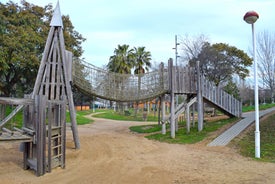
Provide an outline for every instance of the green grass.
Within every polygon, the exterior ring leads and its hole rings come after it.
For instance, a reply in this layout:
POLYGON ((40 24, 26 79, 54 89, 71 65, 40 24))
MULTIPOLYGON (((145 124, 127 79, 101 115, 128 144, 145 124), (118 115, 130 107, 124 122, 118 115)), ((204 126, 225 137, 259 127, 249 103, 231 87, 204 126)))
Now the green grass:
POLYGON ((130 130, 137 133, 149 133, 161 131, 161 125, 155 124, 154 125, 150 125, 134 126, 130 127, 130 130))
MULTIPOLYGON (((80 125, 89 124, 94 122, 95 121, 88 118, 84 117, 87 115, 91 114, 92 112, 92 110, 86 110, 84 111, 76 111, 76 120, 78 125, 80 125)), ((68 111, 66 114, 66 121, 69 122, 70 120, 70 115, 68 111)))
POLYGON ((197 127, 191 128, 189 133, 187 132, 185 127, 184 126, 184 122, 180 124, 179 125, 179 130, 176 134, 175 139, 171 138, 169 130, 165 135, 164 135, 159 132, 161 130, 161 126, 156 125, 154 125, 158 127, 152 127, 152 125, 147 125, 130 127, 130 130, 135 132, 144 133, 148 133, 157 132, 159 133, 154 133, 150 135, 144 136, 147 138, 152 140, 156 140, 162 142, 172 143, 185 144, 191 144, 196 143, 203 140, 204 139, 209 135, 209 133, 213 132, 217 130, 226 124, 232 123, 237 121, 239 119, 235 118, 228 118, 230 119, 221 120, 213 122, 206 122, 204 123, 204 127, 202 131, 198 132, 197 127))
MULTIPOLYGON (((103 112, 99 114, 95 114, 94 117, 109 119, 115 120, 128 121, 144 121, 142 115, 143 117, 142 112, 139 112, 135 118, 134 114, 134 110, 133 109, 129 109, 130 115, 125 115, 125 113, 113 111, 114 110, 105 110, 100 112, 103 112)), ((147 121, 157 122, 158 120, 157 113, 155 117, 153 113, 149 113, 147 117, 147 121)))
MULTIPOLYGON (((21 110, 5 125, 5 127, 10 128, 12 128, 14 126, 18 128, 21 128, 23 124, 23 110, 21 110)), ((93 122, 94 121, 83 116, 90 114, 92 114, 91 113, 90 109, 89 111, 76 111, 76 120, 78 125, 88 124, 93 122)), ((66 121, 69 122, 70 120, 70 116, 68 111, 66 114, 66 121)), ((9 107, 7 109, 6 116, 13 110, 9 107)))
MULTIPOLYGON (((259 110, 264 110, 270 108, 275 107, 275 104, 260 104, 259 106, 259 110)), ((253 111, 255 110, 255 106, 243 106, 242 108, 242 112, 246 112, 253 111)))
POLYGON ((89 112, 77 111, 76 114, 76 120, 78 125, 80 125, 89 124, 94 122, 95 121, 88 118, 84 117, 84 116, 89 114, 89 112))
MULTIPOLYGON (((22 127, 23 121, 23 110, 19 111, 5 126, 5 127, 10 128, 16 126, 14 127, 20 128, 22 127)), ((9 106, 7 106, 6 112, 6 116, 8 116, 14 108, 12 108, 9 106)))
MULTIPOLYGON (((266 118, 260 121, 260 136, 261 142, 260 144, 261 158, 257 160, 272 162, 275 163, 275 119, 275 113, 271 114, 273 115, 270 115, 266 118)), ((254 130, 252 127, 249 132, 243 136, 240 140, 234 140, 233 145, 239 149, 241 154, 244 156, 248 157, 255 158, 255 137, 254 130)))

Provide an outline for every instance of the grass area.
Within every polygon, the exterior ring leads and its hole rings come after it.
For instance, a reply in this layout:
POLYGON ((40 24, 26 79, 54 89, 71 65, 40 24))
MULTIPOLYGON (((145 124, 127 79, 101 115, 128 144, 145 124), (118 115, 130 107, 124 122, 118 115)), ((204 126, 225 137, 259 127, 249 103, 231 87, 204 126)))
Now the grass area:
POLYGON ((161 131, 161 125, 156 124, 154 125, 150 125, 134 126, 130 127, 130 130, 137 133, 149 133, 161 131))
MULTIPOLYGON (((260 144, 261 158, 256 160, 266 161, 275 163, 275 153, 274 155, 275 149, 275 113, 272 114, 265 118, 260 121, 260 136, 261 142, 260 144)), ((255 139, 254 128, 250 128, 247 134, 246 134, 239 140, 234 140, 233 144, 236 147, 240 150, 240 154, 241 154, 248 157, 255 158, 255 139)))
MULTIPOLYGON (((100 111, 103 113, 92 115, 95 117, 109 119, 115 120, 130 121, 144 121, 143 118, 143 114, 142 112, 138 112, 137 116, 134 115, 134 111, 133 109, 129 109, 128 111, 121 112, 117 112, 113 110, 109 109, 109 110, 100 111)), ((147 121, 157 122, 158 121, 157 112, 154 116, 154 113, 149 113, 147 116, 147 121)))
MULTIPOLYGON (((89 124, 94 122, 94 120, 84 117, 86 115, 90 114, 89 112, 77 111, 76 114, 76 120, 78 125, 80 125, 89 124)), ((67 114, 66 117, 67 119, 67 114)))
POLYGON ((217 130, 223 126, 230 123, 236 122, 239 119, 235 118, 227 118, 229 119, 215 121, 213 122, 205 122, 204 125, 204 129, 200 132, 199 133, 196 126, 191 128, 189 134, 186 130, 183 126, 184 126, 184 122, 182 122, 179 126, 179 130, 180 131, 176 132, 176 135, 174 139, 170 137, 170 133, 169 131, 164 135, 159 132, 161 129, 161 126, 156 125, 154 125, 158 127, 154 127, 151 125, 146 125, 138 127, 139 126, 130 127, 130 130, 135 132, 142 133, 153 133, 152 135, 144 136, 147 138, 153 140, 157 140, 163 142, 171 143, 186 144, 191 144, 196 143, 203 140, 204 139, 211 133, 217 130), (159 133, 154 133, 153 132, 157 132, 159 133))
MULTIPOLYGON (((275 107, 275 104, 260 104, 259 106, 259 110, 264 110, 270 108, 275 107)), ((255 106, 243 106, 242 108, 242 112, 246 112, 253 111, 255 110, 255 106)))
MULTIPOLYGON (((88 118, 84 117, 87 115, 91 114, 92 112, 92 110, 87 110, 85 111, 76 111, 76 120, 78 125, 82 125, 87 124, 94 122, 95 121, 88 118)), ((68 111, 66 114, 66 121, 69 122, 70 120, 70 115, 68 111)))
MULTIPOLYGON (((14 127, 21 128, 23 124, 23 110, 21 110, 5 125, 5 127, 10 128, 14 127)), ((92 112, 91 110, 88 111, 76 111, 76 120, 78 125, 88 124, 93 122, 94 121, 90 119, 83 116, 93 113, 92 112)), ((70 116, 69 112, 66 112, 66 121, 69 122, 70 120, 70 116)), ((11 114, 9 113, 13 110, 9 107, 8 106, 6 115, 11 114)))

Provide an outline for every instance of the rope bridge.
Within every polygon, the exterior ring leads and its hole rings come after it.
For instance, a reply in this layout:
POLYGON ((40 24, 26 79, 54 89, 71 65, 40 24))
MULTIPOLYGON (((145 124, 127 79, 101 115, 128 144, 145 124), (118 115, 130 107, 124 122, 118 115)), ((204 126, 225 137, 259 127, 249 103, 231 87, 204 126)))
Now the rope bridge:
POLYGON ((73 83, 80 91, 87 95, 92 96, 96 96, 104 99, 121 102, 138 101, 144 101, 152 99, 161 95, 168 92, 168 70, 163 70, 163 66, 160 66, 160 70, 156 71, 149 72, 144 74, 133 75, 129 74, 120 74, 108 71, 95 66, 82 60, 75 59, 73 63, 73 72, 72 70, 73 83))

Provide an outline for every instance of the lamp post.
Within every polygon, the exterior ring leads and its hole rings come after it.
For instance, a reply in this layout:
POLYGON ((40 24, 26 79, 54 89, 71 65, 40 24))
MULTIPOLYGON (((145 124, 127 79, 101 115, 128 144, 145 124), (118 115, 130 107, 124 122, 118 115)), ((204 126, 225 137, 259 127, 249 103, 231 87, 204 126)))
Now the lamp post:
MULTIPOLYGON (((175 35, 175 47, 171 49, 175 49, 175 58, 176 72, 178 72, 178 65, 177 60, 179 56, 178 55, 178 45, 180 45, 180 43, 178 43, 177 39, 177 35, 175 35)), ((178 95, 176 95, 176 106, 178 106, 178 95)), ((179 85, 178 83, 177 85, 179 85)))
POLYGON ((260 139, 259 120, 259 116, 258 91, 258 86, 257 69, 256 50, 255 36, 254 29, 254 24, 257 20, 259 17, 259 15, 254 11, 250 11, 246 13, 243 18, 245 22, 252 25, 252 32, 253 50, 254 69, 254 77, 255 85, 254 83, 255 97, 255 156, 256 158, 260 158, 260 139))

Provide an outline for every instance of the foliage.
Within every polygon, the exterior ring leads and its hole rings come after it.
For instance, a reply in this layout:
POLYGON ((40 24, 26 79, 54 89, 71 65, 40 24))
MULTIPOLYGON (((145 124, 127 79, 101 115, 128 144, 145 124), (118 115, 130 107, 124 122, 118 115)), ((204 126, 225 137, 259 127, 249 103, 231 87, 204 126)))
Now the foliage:
POLYGON ((203 72, 209 80, 214 82, 217 87, 222 82, 226 82, 230 81, 235 74, 239 76, 242 80, 249 75, 249 70, 246 68, 252 64, 252 60, 247 54, 233 46, 228 46, 230 45, 222 43, 218 43, 211 45, 207 41, 203 46, 201 51, 197 58, 194 58, 189 62, 194 65, 193 62, 199 60, 200 62, 200 67, 203 72))
POLYGON ((129 74, 131 73, 131 69, 133 66, 133 49, 129 49, 129 45, 123 44, 125 45, 118 45, 118 49, 117 47, 114 51, 114 55, 110 57, 109 62, 107 65, 107 67, 109 71, 124 74, 129 74))
POLYGON ((231 79, 224 88, 223 86, 223 90, 228 93, 232 95, 233 95, 233 97, 240 100, 240 95, 239 95, 240 93, 238 88, 236 84, 237 83, 234 83, 231 79))
POLYGON ((136 48, 135 46, 134 51, 134 68, 135 68, 134 73, 137 74, 145 73, 145 71, 143 70, 149 71, 149 69, 151 66, 150 59, 151 61, 151 53, 147 51, 145 51, 145 47, 140 47, 136 48), (145 68, 144 66, 145 64, 145 68))
MULTIPOLYGON (((49 29, 49 24, 52 14, 52 6, 48 5, 43 8, 23 1, 21 1, 21 6, 10 1, 6 4, 0 3, 0 49, 0 95, 9 96, 21 96, 25 93, 30 93, 33 87, 42 55, 49 29)), ((85 40, 79 33, 75 31, 68 16, 63 16, 64 34, 67 49, 73 51, 75 56, 80 56, 82 53, 81 43, 85 40)))
POLYGON ((109 62, 107 65, 108 70, 114 72, 124 74, 130 74, 132 69, 134 68, 134 73, 136 74, 145 73, 145 69, 147 72, 151 66, 150 59, 151 61, 151 53, 145 50, 145 47, 134 47, 134 49, 130 49, 129 45, 123 44, 125 45, 119 45, 117 46, 119 47, 114 50, 114 55, 110 57, 109 62))

